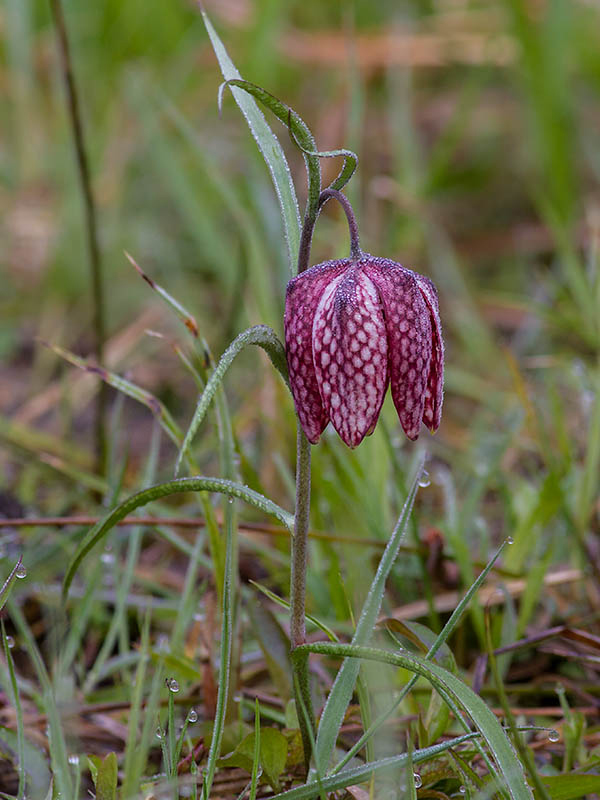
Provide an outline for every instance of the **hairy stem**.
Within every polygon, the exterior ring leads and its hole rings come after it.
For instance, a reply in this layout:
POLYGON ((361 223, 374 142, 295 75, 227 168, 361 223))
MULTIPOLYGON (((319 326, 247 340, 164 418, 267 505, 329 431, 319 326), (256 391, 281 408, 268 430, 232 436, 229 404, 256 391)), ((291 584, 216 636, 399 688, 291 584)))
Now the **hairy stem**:
POLYGON ((310 505, 310 467, 311 457, 310 444, 300 426, 298 426, 296 481, 296 503, 294 525, 294 534, 292 546, 291 587, 291 644, 293 648, 305 643, 306 639, 305 618, 305 602, 308 536, 310 505))
MULTIPOLYGON (((305 609, 308 538, 310 507, 310 484, 311 446, 298 423, 297 444, 296 489, 296 501, 292 549, 290 608, 290 634, 292 651, 306 642, 305 609)), ((308 658, 294 662, 296 705, 304 749, 305 763, 308 769, 315 732, 315 726, 310 693, 308 666, 308 658)))
POLYGON ((300 240, 298 262, 298 274, 307 269, 309 265, 310 252, 315 225, 322 208, 328 200, 335 199, 341 204, 347 218, 350 236, 350 258, 357 261, 362 255, 359 240, 358 227, 352 207, 347 197, 339 190, 328 188, 320 193, 317 208, 308 210, 303 227, 300 240))
MULTIPOLYGON (((100 252, 98 240, 96 211, 78 96, 74 75, 65 20, 60 0, 49 0, 55 26, 61 63, 62 74, 66 92, 67 108, 70 121, 85 212, 87 242, 91 275, 94 316, 93 322, 95 343, 94 354, 99 364, 103 363, 105 339, 105 309, 100 252)), ((107 385, 101 382, 98 397, 96 411, 96 446, 100 469, 104 471, 106 456, 106 441, 105 416, 107 401, 107 385)))

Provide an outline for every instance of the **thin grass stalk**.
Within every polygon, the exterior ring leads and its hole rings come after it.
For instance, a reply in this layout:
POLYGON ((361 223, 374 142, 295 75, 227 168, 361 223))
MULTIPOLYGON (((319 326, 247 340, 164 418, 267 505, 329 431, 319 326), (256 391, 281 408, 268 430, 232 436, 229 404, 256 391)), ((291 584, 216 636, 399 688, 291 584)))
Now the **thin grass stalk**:
MULTIPOLYGON (((99 364, 103 363, 106 334, 105 313, 105 305, 100 248, 99 244, 96 206, 93 191, 85 138, 66 25, 61 0, 49 0, 56 33, 62 73, 66 94, 67 110, 71 126, 85 214, 86 233, 92 288, 94 344, 94 354, 99 364)), ((101 381, 97 401, 95 426, 96 444, 98 463, 101 473, 105 471, 107 454, 106 415, 108 394, 106 385, 101 381)))
MULTIPOLYGON (((433 660, 440 647, 444 644, 455 629, 475 594, 482 584, 508 543, 506 539, 493 556, 458 604, 451 616, 426 653, 425 660, 433 660)), ((362 748, 387 719, 392 715, 417 682, 419 677, 415 673, 411 679, 407 682, 390 708, 382 713, 364 733, 332 770, 330 774, 337 774, 362 748)))
POLYGON ((18 785, 17 794, 17 800, 23 800, 25 796, 25 747, 23 715, 18 685, 13 660, 7 635, 5 629, 4 620, 0 620, 2 637, 6 661, 8 668, 14 704, 17 732, 18 785))
POLYGON ((536 793, 536 797, 540 800, 550 800, 550 795, 539 775, 530 750, 522 740, 517 730, 516 722, 510 706, 498 665, 491 637, 490 610, 486 607, 484 615, 486 643, 488 661, 497 691, 499 702, 502 708, 516 749, 522 762, 528 773, 536 793))
POLYGON ((233 546, 234 542, 234 527, 232 514, 226 521, 226 552, 223 591, 223 606, 222 629, 220 652, 219 688, 213 733, 206 771, 204 777, 202 789, 202 796, 204 800, 208 800, 214 777, 221 744, 227 703, 230 674, 230 657, 233 632, 233 621, 234 583, 232 573, 234 562, 233 546))

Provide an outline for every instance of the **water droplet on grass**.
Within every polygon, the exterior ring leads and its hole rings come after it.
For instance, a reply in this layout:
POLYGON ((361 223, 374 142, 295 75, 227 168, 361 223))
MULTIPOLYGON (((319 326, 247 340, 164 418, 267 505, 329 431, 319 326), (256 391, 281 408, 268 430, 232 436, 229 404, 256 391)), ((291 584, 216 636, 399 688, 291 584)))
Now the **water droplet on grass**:
POLYGON ((173 678, 167 680, 167 684, 168 688, 172 693, 178 693, 180 688, 178 682, 173 678))
POLYGON ((422 779, 420 775, 418 773, 414 773, 413 777, 415 786, 418 790, 422 785, 422 779))
POLYGON ((505 541, 507 545, 511 545, 514 544, 514 539, 512 536, 508 536, 505 541))
POLYGON ((78 766, 79 764, 79 756, 76 754, 72 754, 68 756, 68 763, 74 766, 78 766))
POLYGON ((554 743, 559 741, 560 739, 560 732, 554 729, 551 729, 548 733, 548 739, 549 741, 554 743))
POLYGON ((17 578, 22 579, 24 579, 27 575, 27 570, 26 568, 22 563, 17 569, 15 574, 17 578))
POLYGON ((423 488, 430 486, 431 482, 431 480, 429 474, 426 470, 424 470, 418 483, 419 486, 423 488))
POLYGON ((15 644, 14 638, 12 636, 8 635, 6 637, 6 643, 9 649, 10 649, 14 648, 15 644))
POLYGON ((466 786, 462 785, 461 785, 458 790, 461 795, 465 795, 467 791, 467 790, 466 786))
POLYGON ((157 739, 161 740, 163 736, 163 733, 161 728, 159 727, 157 727, 155 733, 157 739))
POLYGON ((187 719, 190 724, 194 724, 198 719, 198 715, 195 709, 191 708, 189 712, 187 718, 187 719))

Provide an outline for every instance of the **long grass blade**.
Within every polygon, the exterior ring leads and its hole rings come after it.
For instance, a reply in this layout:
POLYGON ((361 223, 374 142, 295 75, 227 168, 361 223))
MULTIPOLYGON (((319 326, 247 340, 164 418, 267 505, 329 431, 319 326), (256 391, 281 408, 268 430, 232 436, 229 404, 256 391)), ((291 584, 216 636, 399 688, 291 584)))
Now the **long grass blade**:
POLYGON ((490 748, 510 795, 513 800, 532 800, 533 796, 529 787, 520 761, 508 737, 493 713, 481 698, 456 676, 438 665, 408 653, 394 653, 383 650, 351 644, 341 644, 325 642, 299 646, 292 654, 292 658, 306 658, 306 653, 318 653, 324 655, 355 658, 359 665, 362 658, 385 663, 414 672, 426 678, 442 696, 448 696, 462 709, 466 712, 490 748))
POLYGON ((214 492, 240 499, 260 510, 273 516, 290 530, 293 530, 293 516, 272 501, 255 491, 238 483, 223 479, 204 477, 192 477, 179 479, 156 485, 133 495, 111 511, 90 530, 78 547, 67 568, 63 584, 63 598, 65 599, 77 568, 83 559, 96 544, 122 519, 136 509, 154 500, 175 494, 189 492, 214 492))
POLYGON ((13 585, 17 577, 17 574, 22 564, 22 556, 21 556, 6 579, 0 590, 0 610, 1 612, 9 597, 13 585))
MULTIPOLYGON (((381 606, 387 578, 394 563, 409 520, 423 470, 423 460, 421 460, 409 489, 405 503, 397 523, 381 558, 379 565, 363 607, 352 641, 352 645, 364 645, 370 638, 381 606)), ((327 768, 332 755, 343 718, 352 695, 360 667, 359 660, 347 660, 342 665, 335 680, 321 717, 317 734, 315 758, 317 765, 327 768)))
MULTIPOLYGON (((318 781, 313 781, 276 795, 272 800, 308 800, 319 796, 322 791, 331 792, 368 780, 373 774, 384 774, 406 766, 408 762, 408 754, 405 753, 385 758, 357 767, 342 772, 336 775, 322 778, 318 781)), ((448 741, 412 752, 412 764, 425 762, 449 750, 476 739, 481 735, 478 731, 455 737, 448 741)))
POLYGON ((204 390, 198 402, 191 422, 180 449, 174 473, 178 474, 183 459, 189 448, 194 437, 197 432, 212 401, 220 386, 226 372, 237 355, 246 347, 250 345, 257 345, 265 351, 287 385, 288 381, 287 362, 283 345, 273 330, 265 325, 257 325, 238 335, 222 356, 206 385, 204 390))
MULTIPOLYGON (((300 220, 296 195, 287 160, 279 142, 269 127, 255 101, 239 88, 233 87, 232 91, 234 98, 245 118, 271 174, 280 206, 288 249, 290 272, 294 272, 298 256, 300 220)), ((211 23, 206 13, 201 9, 203 20, 224 77, 226 81, 241 79, 241 75, 230 58, 222 42, 211 23)))
MULTIPOLYGON (((483 583, 499 557, 509 542, 505 540, 467 591, 434 641, 425 656, 426 661, 432 660, 438 651, 446 642, 455 629, 467 608, 471 600, 483 583)), ((404 699, 417 682, 419 676, 415 674, 403 688, 398 697, 390 708, 380 715, 333 769, 332 773, 338 772, 364 745, 371 737, 391 715, 404 699)))

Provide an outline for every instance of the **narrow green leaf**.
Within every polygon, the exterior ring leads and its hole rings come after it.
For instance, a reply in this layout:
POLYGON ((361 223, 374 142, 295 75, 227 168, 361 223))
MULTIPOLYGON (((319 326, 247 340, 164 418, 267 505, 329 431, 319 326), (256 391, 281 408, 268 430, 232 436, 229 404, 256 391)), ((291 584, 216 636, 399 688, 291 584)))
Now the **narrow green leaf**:
POLYGON ((436 690, 447 696, 467 713, 489 747, 504 779, 512 800, 532 800, 533 795, 527 784, 523 768, 511 743, 495 716, 482 699, 457 677, 450 672, 431 662, 408 653, 393 653, 383 650, 349 644, 341 644, 324 642, 297 647, 292 654, 292 658, 306 658, 307 653, 317 653, 330 656, 334 655, 353 658, 360 666, 360 659, 367 659, 385 663, 411 671, 426 678, 436 690))
MULTIPOLYGON (((255 101, 239 88, 233 87, 232 92, 235 100, 243 114, 271 174, 281 210, 288 249, 290 272, 294 273, 298 256, 300 225, 300 220, 296 195, 287 160, 279 142, 269 127, 255 101)), ((241 80, 241 75, 230 58, 222 42, 206 14, 202 9, 202 17, 225 81, 241 80)))
MULTIPOLYGON (((274 796, 273 800, 311 800, 311 798, 319 797, 322 792, 332 792, 367 780, 374 774, 390 772, 394 772, 408 763, 408 755, 403 753, 349 769, 335 775, 324 777, 317 781, 313 781, 274 796)), ((477 732, 472 732, 451 739, 443 743, 412 752, 412 763, 415 764, 427 761, 449 750, 474 739, 481 735, 477 732)))
POLYGON ((287 363, 284 346, 271 328, 265 325, 256 325, 238 335, 223 354, 206 385, 204 390, 197 404, 193 417, 178 454, 175 470, 177 476, 184 457, 205 416, 206 412, 219 388, 226 372, 237 355, 247 346, 254 345, 261 347, 267 354, 287 385, 288 381, 287 363))
POLYGON ((129 253, 125 250, 125 255, 128 260, 147 284, 157 293, 176 314, 191 334, 197 339, 199 332, 197 323, 193 315, 178 301, 162 287, 154 281, 154 279, 147 275, 129 253))
POLYGON ((96 788, 98 774, 102 761, 100 757, 92 754, 87 756, 88 765, 94 786, 96 788))
POLYGON ((6 579, 0 590, 0 610, 1 612, 9 597, 13 585, 17 577, 17 573, 22 563, 22 556, 21 556, 6 579))
POLYGON ((180 445, 182 433, 164 404, 149 392, 101 366, 78 356, 56 345, 47 345, 50 349, 70 364, 99 377, 109 385, 147 407, 155 416, 163 429, 176 446, 180 445))
POLYGON ((11 650, 5 628, 4 620, 0 620, 2 637, 5 657, 8 667, 10 681, 12 693, 12 700, 15 712, 17 728, 17 760, 19 779, 17 794, 18 800, 22 800, 25 795, 25 774, 26 770, 25 757, 25 744, 23 716, 18 684, 12 656, 11 650))
POLYGON ((298 144, 304 155, 308 176, 308 186, 307 209, 317 209, 321 183, 320 159, 311 154, 316 150, 316 142, 310 130, 302 118, 289 106, 261 87, 248 81, 234 78, 226 81, 219 89, 219 108, 221 106, 223 91, 226 86, 242 89, 258 100, 280 120, 283 124, 287 125, 294 142, 298 144))
POLYGON ((20 606, 11 599, 8 603, 8 611, 21 639, 21 644, 26 651, 36 672, 37 678, 42 690, 42 708, 47 717, 48 723, 48 741, 50 756, 51 769, 56 791, 65 798, 73 796, 73 788, 67 755, 67 751, 64 732, 58 707, 56 703, 54 687, 51 682, 45 663, 29 625, 20 606))
POLYGON ((79 545, 67 568, 63 584, 63 598, 65 600, 75 573, 82 560, 99 541, 121 520, 136 509, 154 500, 179 493, 192 492, 214 492, 240 499, 268 514, 272 515, 291 531, 293 530, 293 515, 259 493, 238 483, 222 479, 206 477, 195 477, 178 479, 156 485, 135 494, 121 503, 111 511, 90 530, 79 545))
POLYGON ((256 798, 258 787, 258 782, 260 775, 260 752, 261 738, 260 715, 260 711, 258 698, 255 698, 255 735, 253 759, 251 778, 251 784, 249 800, 256 800, 256 798))
MULTIPOLYGON (((249 583, 254 586, 267 597, 280 606, 288 610, 290 609, 290 603, 273 592, 266 587, 250 579, 249 583)), ((331 641, 338 641, 338 637, 332 629, 320 620, 308 613, 305 614, 306 621, 311 623, 317 628, 324 632, 331 641)))
MULTIPOLYGON (((363 607, 352 641, 352 645, 364 645, 372 634, 381 605, 387 578, 396 559, 412 510, 423 468, 422 460, 410 487, 407 498, 397 523, 383 554, 363 607)), ((316 763, 326 769, 334 749, 341 724, 352 695, 360 667, 360 661, 353 659, 344 661, 337 675, 321 716, 316 741, 316 763)))

